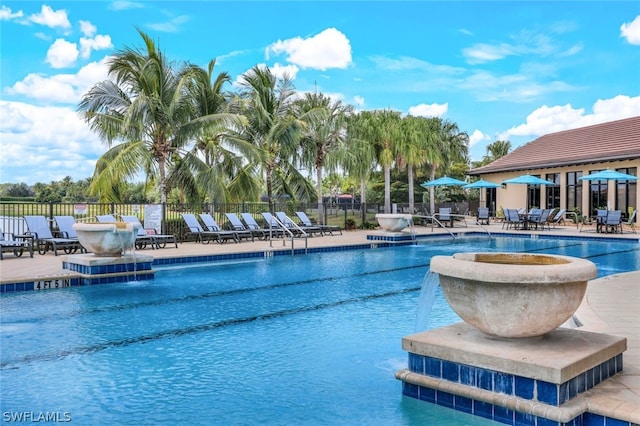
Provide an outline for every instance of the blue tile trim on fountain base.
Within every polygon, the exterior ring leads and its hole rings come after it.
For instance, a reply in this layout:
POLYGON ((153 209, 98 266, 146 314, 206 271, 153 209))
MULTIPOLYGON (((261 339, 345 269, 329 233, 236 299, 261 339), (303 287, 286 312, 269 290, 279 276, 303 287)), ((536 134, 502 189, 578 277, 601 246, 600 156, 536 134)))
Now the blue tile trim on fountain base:
POLYGON ((152 268, 153 261, 153 257, 146 255, 124 255, 120 257, 100 257, 90 254, 81 254, 65 256, 62 263, 63 269, 71 271, 79 274, 80 285, 86 285, 107 284, 134 281, 144 281, 154 279, 155 272, 152 268))
POLYGON ((402 395, 512 425, 542 425, 605 426, 612 425, 633 426, 635 417, 623 413, 602 411, 590 412, 588 403, 590 394, 585 392, 623 370, 623 353, 626 348, 626 338, 572 329, 557 329, 537 339, 492 339, 464 323, 459 323, 403 337, 403 347, 408 353, 408 368, 397 372, 395 377, 403 382, 402 395))

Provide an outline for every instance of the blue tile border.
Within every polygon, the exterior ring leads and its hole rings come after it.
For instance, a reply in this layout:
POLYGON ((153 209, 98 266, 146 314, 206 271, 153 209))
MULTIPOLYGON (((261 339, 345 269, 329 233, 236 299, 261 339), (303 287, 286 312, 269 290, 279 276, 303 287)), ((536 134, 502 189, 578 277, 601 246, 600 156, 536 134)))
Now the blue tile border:
POLYGON ((633 423, 586 412, 567 422, 560 422, 531 414, 515 411, 502 406, 457 395, 448 392, 409 383, 402 382, 402 394, 405 396, 470 414, 514 426, 639 426, 633 423))
POLYGON ((617 355, 561 384, 557 384, 544 381, 449 361, 409 352, 408 357, 408 367, 411 372, 502 394, 519 397, 527 400, 540 402, 554 406, 558 406, 570 400, 619 372, 623 370, 623 361, 622 354, 617 355))

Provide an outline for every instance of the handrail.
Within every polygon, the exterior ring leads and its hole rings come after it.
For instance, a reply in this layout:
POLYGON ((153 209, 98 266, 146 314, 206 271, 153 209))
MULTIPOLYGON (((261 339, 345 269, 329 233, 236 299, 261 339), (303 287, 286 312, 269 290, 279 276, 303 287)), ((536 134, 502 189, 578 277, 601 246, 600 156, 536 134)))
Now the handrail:
POLYGON ((490 239, 492 236, 489 230, 485 228, 484 227, 479 221, 480 220, 474 219, 475 224, 485 231, 488 235, 490 239))
POLYGON ((433 222, 435 222, 442 228, 446 231, 455 239, 457 237, 449 230, 448 230, 446 226, 438 219, 439 213, 435 213, 435 214, 431 216, 432 222, 431 227, 433 233, 433 222))
MULTIPOLYGON (((282 230, 288 233, 291 238, 291 254, 294 255, 294 244, 295 234, 283 223, 273 214, 271 214, 272 221, 276 223, 282 230)), ((296 224, 292 221, 290 221, 294 227, 298 229, 304 237, 305 241, 305 254, 309 253, 308 252, 308 234, 296 224)), ((270 247, 272 247, 272 241, 271 234, 273 223, 269 223, 270 241, 270 247)), ((283 237, 283 246, 286 246, 285 240, 283 237)))

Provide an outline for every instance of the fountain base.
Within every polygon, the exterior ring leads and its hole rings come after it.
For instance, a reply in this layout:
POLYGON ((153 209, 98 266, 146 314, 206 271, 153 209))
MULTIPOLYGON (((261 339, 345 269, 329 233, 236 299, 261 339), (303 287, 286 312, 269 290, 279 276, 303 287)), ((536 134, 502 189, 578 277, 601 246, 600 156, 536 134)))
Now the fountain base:
POLYGON ((585 392, 622 370, 622 354, 626 349, 626 338, 572 329, 559 328, 534 339, 497 339, 489 337, 466 323, 460 323, 403 337, 403 349, 409 352, 409 368, 397 372, 395 377, 403 382, 403 395, 508 424, 583 424, 582 419, 595 414, 589 413, 585 392))
POLYGON ((80 285, 89 285, 113 283, 133 281, 143 281, 153 279, 155 272, 152 268, 153 256, 134 254, 136 255, 129 254, 111 257, 105 256, 97 256, 89 253, 63 256, 63 269, 69 270, 80 274, 80 285))

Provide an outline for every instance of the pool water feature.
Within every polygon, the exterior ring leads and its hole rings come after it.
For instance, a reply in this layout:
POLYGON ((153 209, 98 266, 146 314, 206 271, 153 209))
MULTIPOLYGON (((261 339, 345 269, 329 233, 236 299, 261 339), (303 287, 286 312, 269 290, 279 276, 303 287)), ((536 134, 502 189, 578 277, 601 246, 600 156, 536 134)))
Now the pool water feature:
MULTIPOLYGON (((393 374, 408 363, 399 340, 414 332, 420 288, 432 255, 471 251, 516 251, 559 254, 588 258, 598 264, 601 276, 640 268, 638 244, 567 240, 479 239, 372 250, 344 251, 290 257, 284 256, 226 264, 158 269, 155 280, 71 288, 50 292, 24 292, 0 296, 1 412, 67 412, 79 424, 331 424, 394 424, 487 425, 496 423, 401 397, 401 385, 393 374)), ((429 329, 459 321, 437 290, 428 325, 429 329)))

